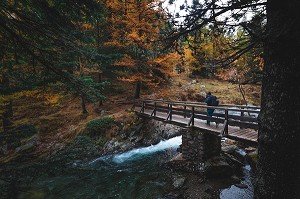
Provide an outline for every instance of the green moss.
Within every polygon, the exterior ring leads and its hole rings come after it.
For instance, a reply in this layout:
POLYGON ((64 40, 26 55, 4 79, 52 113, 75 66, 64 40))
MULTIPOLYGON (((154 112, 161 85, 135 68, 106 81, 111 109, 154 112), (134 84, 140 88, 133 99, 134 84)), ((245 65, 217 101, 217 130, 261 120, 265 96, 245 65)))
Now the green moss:
POLYGON ((107 129, 111 128, 111 126, 114 121, 114 119, 110 117, 103 117, 105 118, 96 119, 91 121, 87 123, 85 131, 85 133, 91 136, 96 136, 103 135, 107 129))
POLYGON ((256 168, 258 155, 257 152, 257 150, 254 151, 247 154, 247 158, 252 168, 256 168))

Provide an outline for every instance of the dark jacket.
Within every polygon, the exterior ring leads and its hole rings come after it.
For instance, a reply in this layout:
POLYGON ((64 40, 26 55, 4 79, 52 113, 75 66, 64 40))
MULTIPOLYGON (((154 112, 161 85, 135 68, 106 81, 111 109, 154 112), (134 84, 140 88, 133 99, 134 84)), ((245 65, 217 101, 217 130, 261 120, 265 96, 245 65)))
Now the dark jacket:
POLYGON ((217 96, 210 95, 206 97, 205 102, 206 102, 208 106, 212 106, 216 105, 217 98, 215 97, 217 96))

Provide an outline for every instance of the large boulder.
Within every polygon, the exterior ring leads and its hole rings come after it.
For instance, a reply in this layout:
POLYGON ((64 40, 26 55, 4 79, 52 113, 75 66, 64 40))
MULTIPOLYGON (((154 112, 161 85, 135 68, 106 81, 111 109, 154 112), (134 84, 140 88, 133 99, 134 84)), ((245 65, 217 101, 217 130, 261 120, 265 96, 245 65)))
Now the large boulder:
POLYGON ((133 148, 148 146, 153 145, 158 143, 162 140, 165 140, 181 135, 184 129, 180 127, 173 125, 150 119, 141 119, 133 126, 132 126, 124 132, 120 133, 120 138, 118 139, 114 137, 105 143, 102 149, 101 154, 108 154, 124 152, 133 148))
POLYGON ((22 145, 16 148, 15 151, 15 152, 19 153, 23 153, 32 152, 36 147, 39 143, 39 139, 40 141, 38 134, 36 134, 34 135, 28 139, 23 140, 21 141, 22 145))

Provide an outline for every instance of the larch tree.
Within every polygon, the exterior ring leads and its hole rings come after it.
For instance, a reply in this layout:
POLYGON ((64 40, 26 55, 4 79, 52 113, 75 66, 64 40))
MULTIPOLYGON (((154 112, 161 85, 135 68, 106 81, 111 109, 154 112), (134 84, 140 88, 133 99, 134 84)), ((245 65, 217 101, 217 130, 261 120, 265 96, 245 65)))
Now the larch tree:
POLYGON ((123 58, 116 62, 114 65, 120 80, 135 83, 136 87, 134 95, 135 99, 140 97, 140 91, 143 84, 153 85, 156 84, 159 79, 164 79, 170 71, 170 66, 161 62, 163 60, 169 60, 168 58, 164 58, 163 48, 162 44, 159 40, 161 36, 161 32, 165 27, 165 21, 164 19, 165 15, 161 7, 161 2, 156 0, 144 0, 140 1, 134 0, 126 0, 121 2, 110 0, 105 2, 108 12, 110 12, 109 21, 110 21, 111 39, 108 43, 119 47, 119 51, 123 53, 123 58))
POLYGON ((230 59, 234 60, 258 45, 259 43, 263 44, 264 63, 263 72, 261 110, 259 117, 258 158, 255 183, 254 197, 259 199, 272 198, 298 198, 300 194, 300 172, 298 163, 300 158, 299 148, 300 130, 300 72, 299 68, 300 60, 300 31, 299 14, 300 4, 298 0, 285 1, 271 0, 267 1, 253 0, 230 0, 228 1, 209 0, 205 1, 194 1, 192 6, 185 5, 189 12, 184 25, 180 27, 179 31, 173 34, 170 38, 177 39, 182 36, 201 29, 207 24, 216 20, 220 24, 229 28, 238 26, 243 27, 248 34, 250 39, 245 47, 235 53, 230 59), (252 11, 257 18, 260 18, 259 23, 253 23, 255 18, 248 20, 242 20, 242 16, 246 16, 247 11, 252 11), (228 13, 227 17, 222 14, 228 13), (255 34, 260 30, 260 34, 255 34))

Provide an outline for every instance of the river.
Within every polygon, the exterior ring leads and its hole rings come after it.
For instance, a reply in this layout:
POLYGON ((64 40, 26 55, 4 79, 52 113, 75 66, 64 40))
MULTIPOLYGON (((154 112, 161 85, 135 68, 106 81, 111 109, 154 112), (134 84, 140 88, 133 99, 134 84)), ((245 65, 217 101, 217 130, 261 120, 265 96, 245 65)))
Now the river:
MULTIPOLYGON (((166 141, 162 141, 156 145, 132 150, 121 154, 100 157, 83 164, 75 163, 73 165, 72 172, 57 176, 50 177, 46 176, 35 179, 33 183, 29 185, 28 191, 20 195, 19 198, 35 198, 58 199, 56 198, 67 199, 71 198, 78 199, 86 198, 107 199, 111 198, 122 199, 159 199, 165 198, 173 189, 171 180, 172 172, 160 166, 162 164, 176 153, 176 150, 181 143, 181 136, 166 141)), ((242 182, 249 187, 246 189, 241 189, 233 185, 229 186, 225 189, 219 190, 220 198, 225 199, 240 198, 249 199, 253 197, 252 184, 250 178, 251 170, 249 164, 243 168, 243 178, 242 182)))

